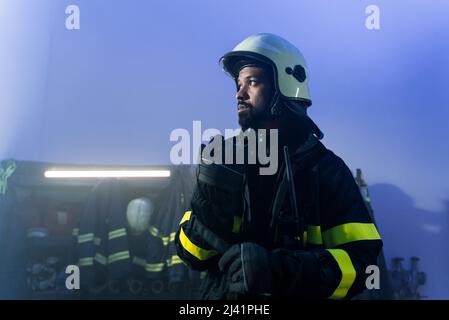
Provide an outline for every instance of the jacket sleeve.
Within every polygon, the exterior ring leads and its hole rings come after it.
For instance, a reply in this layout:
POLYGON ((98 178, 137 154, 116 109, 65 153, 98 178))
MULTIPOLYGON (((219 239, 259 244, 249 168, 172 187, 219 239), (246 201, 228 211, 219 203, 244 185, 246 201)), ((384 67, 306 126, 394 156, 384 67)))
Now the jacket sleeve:
POLYGON ((200 271, 204 271, 212 267, 217 265, 218 258, 218 252, 211 247, 196 230, 195 225, 197 222, 197 218, 193 211, 186 211, 180 222, 179 228, 175 236, 175 244, 178 256, 192 269, 200 271))
POLYGON ((281 296, 294 297, 349 299, 360 293, 366 289, 366 268, 370 265, 377 265, 377 258, 382 247, 382 241, 350 170, 340 158, 328 150, 327 154, 319 166, 319 198, 320 210, 319 225, 307 225, 307 248, 312 250, 304 250, 292 251, 280 249, 271 252, 271 266, 275 280, 274 292, 281 296))

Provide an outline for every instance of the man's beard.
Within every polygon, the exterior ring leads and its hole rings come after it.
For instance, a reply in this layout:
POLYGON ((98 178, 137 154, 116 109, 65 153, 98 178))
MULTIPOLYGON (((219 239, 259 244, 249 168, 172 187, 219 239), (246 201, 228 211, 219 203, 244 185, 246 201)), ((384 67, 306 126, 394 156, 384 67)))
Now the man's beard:
POLYGON ((245 131, 250 128, 255 129, 259 129, 261 125, 262 122, 267 120, 270 118, 270 114, 268 108, 267 108, 262 111, 256 112, 253 107, 249 107, 246 111, 239 113, 238 114, 238 122, 242 129, 242 131, 245 131))

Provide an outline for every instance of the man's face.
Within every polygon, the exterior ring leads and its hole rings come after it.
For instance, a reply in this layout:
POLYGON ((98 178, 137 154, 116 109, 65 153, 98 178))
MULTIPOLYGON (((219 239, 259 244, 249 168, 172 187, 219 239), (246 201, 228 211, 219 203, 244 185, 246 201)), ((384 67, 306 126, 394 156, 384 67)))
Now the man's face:
POLYGON ((252 67, 248 66, 241 69, 239 73, 237 81, 238 85, 238 90, 236 96, 237 100, 237 108, 239 123, 243 130, 250 128, 256 129, 261 127, 262 122, 269 120, 269 112, 268 108, 272 98, 273 92, 273 88, 272 79, 269 72, 263 68, 259 67, 252 67))

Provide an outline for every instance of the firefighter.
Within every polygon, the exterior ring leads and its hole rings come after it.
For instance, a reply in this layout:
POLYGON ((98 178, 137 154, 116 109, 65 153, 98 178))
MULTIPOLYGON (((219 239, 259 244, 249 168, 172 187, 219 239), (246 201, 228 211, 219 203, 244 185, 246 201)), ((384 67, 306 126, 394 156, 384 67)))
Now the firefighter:
POLYGON ((201 299, 287 298, 318 298, 349 299, 366 289, 367 266, 376 264, 382 245, 382 240, 370 216, 351 172, 342 159, 324 146, 320 140, 324 135, 306 113, 312 102, 308 91, 309 72, 303 56, 297 48, 281 37, 271 34, 256 34, 247 38, 219 60, 223 68, 235 81, 238 119, 243 132, 278 129, 278 148, 279 168, 275 175, 261 175, 258 170, 260 163, 237 165, 220 164, 212 165, 199 164, 196 189, 191 204, 191 209, 184 214, 175 238, 178 255, 192 269, 204 271, 206 275, 202 284, 201 299))

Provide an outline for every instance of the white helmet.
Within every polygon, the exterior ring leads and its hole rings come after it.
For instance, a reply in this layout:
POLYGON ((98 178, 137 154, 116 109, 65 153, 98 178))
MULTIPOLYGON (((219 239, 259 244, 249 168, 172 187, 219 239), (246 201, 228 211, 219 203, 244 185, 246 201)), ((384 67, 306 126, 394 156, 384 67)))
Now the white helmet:
POLYGON ((250 36, 241 42, 230 52, 226 54, 220 59, 220 63, 227 74, 236 80, 239 70, 235 67, 242 59, 252 59, 272 66, 274 74, 274 80, 276 90, 275 95, 283 100, 296 101, 303 102, 307 107, 312 104, 308 87, 308 69, 304 58, 302 54, 296 47, 286 40, 276 35, 267 33, 262 33, 250 36))
POLYGON ((153 203, 147 198, 137 198, 130 201, 127 207, 126 215, 129 228, 130 234, 135 235, 139 235, 146 231, 149 227, 155 209, 153 203))

